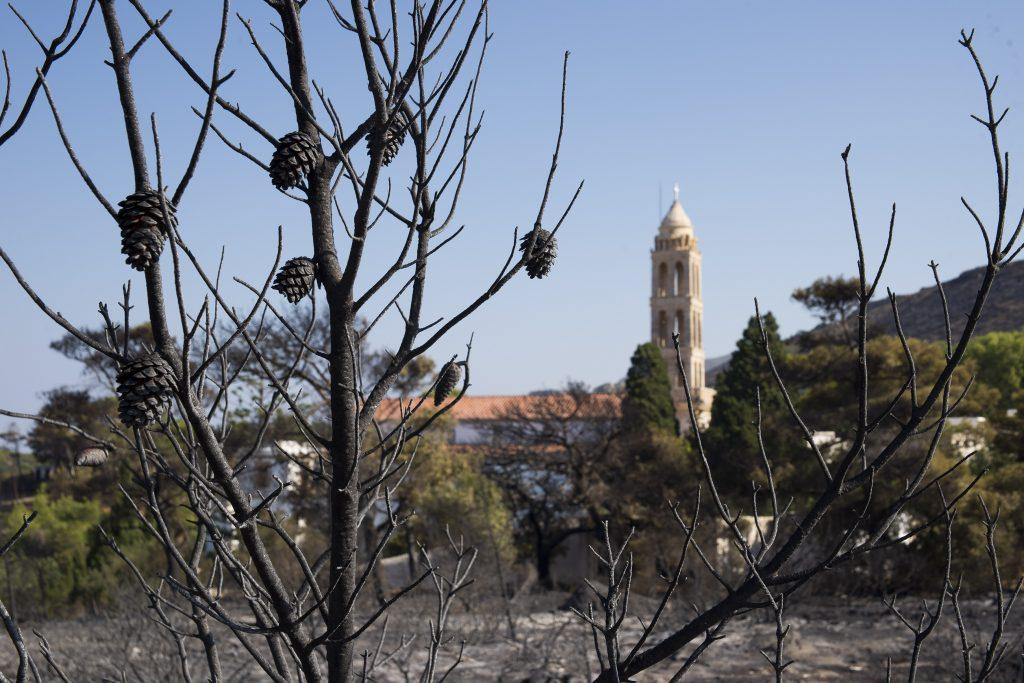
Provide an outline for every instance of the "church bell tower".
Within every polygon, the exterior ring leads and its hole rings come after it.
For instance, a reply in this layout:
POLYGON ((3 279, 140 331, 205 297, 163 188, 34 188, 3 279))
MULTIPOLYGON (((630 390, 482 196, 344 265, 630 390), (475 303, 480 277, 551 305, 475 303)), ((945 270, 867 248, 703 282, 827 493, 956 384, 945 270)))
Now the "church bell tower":
POLYGON ((680 426, 684 432, 690 429, 690 424, 684 391, 672 338, 672 333, 678 333, 680 340, 680 355, 687 377, 699 424, 703 428, 708 424, 714 391, 705 385, 705 359, 702 340, 703 312, 701 293, 701 258, 692 222, 680 204, 678 183, 674 189, 674 201, 660 224, 652 252, 651 341, 660 348, 667 367, 680 426))

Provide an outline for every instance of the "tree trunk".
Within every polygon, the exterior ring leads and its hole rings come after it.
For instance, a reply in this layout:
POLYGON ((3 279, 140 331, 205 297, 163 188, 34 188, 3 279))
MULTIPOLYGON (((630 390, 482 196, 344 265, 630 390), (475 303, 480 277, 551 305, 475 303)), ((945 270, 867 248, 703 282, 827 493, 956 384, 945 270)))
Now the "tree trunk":
MULTIPOLYGON (((325 289, 330 318, 331 433, 329 450, 332 479, 330 498, 330 572, 326 652, 328 679, 331 683, 348 682, 354 675, 352 634, 354 630, 354 605, 350 606, 356 588, 358 537, 358 458, 360 447, 355 369, 359 360, 355 355, 359 340, 355 331, 351 287, 344 286, 334 240, 330 183, 336 164, 327 160, 309 174, 307 198, 311 222, 314 258, 319 281, 325 289)), ((318 140, 320 135, 308 112, 312 111, 312 100, 298 7, 291 1, 278 6, 288 60, 288 79, 298 100, 294 104, 299 130, 318 140)))
POLYGON ((553 590, 554 586, 553 579, 551 575, 551 564, 553 557, 553 549, 544 543, 538 540, 536 554, 536 566, 538 577, 538 583, 546 590, 553 590))
POLYGON ((332 312, 332 357, 331 364, 332 396, 331 405, 333 429, 332 434, 331 459, 333 483, 330 500, 331 506, 330 519, 331 567, 329 609, 329 630, 332 634, 326 645, 327 650, 328 678, 331 683, 346 683, 353 674, 353 644, 349 639, 354 629, 354 611, 348 604, 356 585, 358 538, 358 455, 359 451, 358 406, 354 392, 355 380, 353 369, 356 361, 353 352, 356 341, 351 319, 341 318, 332 312))
MULTIPOLYGON (((363 539, 364 551, 370 558, 381 538, 379 531, 375 523, 371 512, 364 521, 363 530, 363 539)), ((380 563, 375 563, 367 569, 370 573, 370 580, 374 592, 374 596, 379 606, 383 607, 386 603, 386 593, 381 572, 380 563)))

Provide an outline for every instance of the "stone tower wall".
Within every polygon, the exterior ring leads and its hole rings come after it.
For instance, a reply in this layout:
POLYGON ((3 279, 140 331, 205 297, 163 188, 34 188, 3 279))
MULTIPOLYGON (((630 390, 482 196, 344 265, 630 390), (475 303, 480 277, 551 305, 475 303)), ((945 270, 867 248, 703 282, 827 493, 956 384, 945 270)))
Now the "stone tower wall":
POLYGON ((706 422, 713 392, 706 387, 703 341, 703 311, 701 285, 702 258, 690 225, 683 229, 666 223, 674 216, 671 211, 655 240, 652 256, 650 309, 651 313, 651 341, 661 349, 669 372, 673 398, 676 403, 681 425, 685 428, 689 423, 682 380, 677 370, 678 362, 672 338, 673 333, 678 333, 680 340, 679 356, 685 369, 700 421, 706 422))

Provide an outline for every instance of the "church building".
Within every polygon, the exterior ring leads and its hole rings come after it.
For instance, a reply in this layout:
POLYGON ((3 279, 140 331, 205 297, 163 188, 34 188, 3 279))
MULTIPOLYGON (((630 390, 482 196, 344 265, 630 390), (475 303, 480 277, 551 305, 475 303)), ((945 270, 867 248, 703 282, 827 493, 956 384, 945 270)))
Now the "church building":
MULTIPOLYGON (((649 302, 651 317, 650 341, 661 349, 667 370, 679 428, 684 433, 689 431, 691 423, 672 334, 678 333, 680 341, 679 355, 688 380, 699 428, 703 430, 709 425, 714 390, 706 385, 705 358, 702 338, 703 314, 701 291, 701 257, 693 224, 679 202, 679 189, 676 185, 672 204, 657 230, 651 255, 651 294, 649 302)), ((450 414, 454 421, 453 443, 464 446, 477 446, 487 442, 489 433, 499 424, 511 421, 544 422, 544 417, 564 412, 583 424, 615 420, 621 416, 621 393, 592 393, 585 406, 574 402, 569 395, 557 392, 539 392, 531 395, 482 396, 469 393, 453 406, 450 414)), ((381 406, 377 418, 387 424, 397 424, 403 409, 403 401, 389 398, 381 406)))
POLYGON ((680 426, 684 431, 688 430, 690 422, 683 383, 678 371, 680 358, 687 377, 699 424, 703 430, 709 422, 714 390, 706 386, 704 353, 702 338, 703 312, 701 292, 701 254, 698 248, 693 223, 680 204, 678 183, 675 185, 673 203, 660 224, 651 253, 652 271, 650 307, 651 315, 651 341, 661 349, 667 367, 680 426), (673 341, 673 334, 679 334, 679 359, 673 341))

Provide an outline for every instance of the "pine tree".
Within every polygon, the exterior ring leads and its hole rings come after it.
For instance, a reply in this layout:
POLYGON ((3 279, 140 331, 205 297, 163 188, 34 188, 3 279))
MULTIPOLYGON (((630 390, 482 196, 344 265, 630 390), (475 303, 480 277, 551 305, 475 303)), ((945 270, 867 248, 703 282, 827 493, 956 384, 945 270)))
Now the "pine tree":
POLYGON ((645 343, 638 346, 632 357, 625 384, 626 394, 622 404, 623 424, 623 431, 627 433, 658 433, 674 435, 677 430, 675 411, 667 369, 659 349, 653 343, 645 343))

